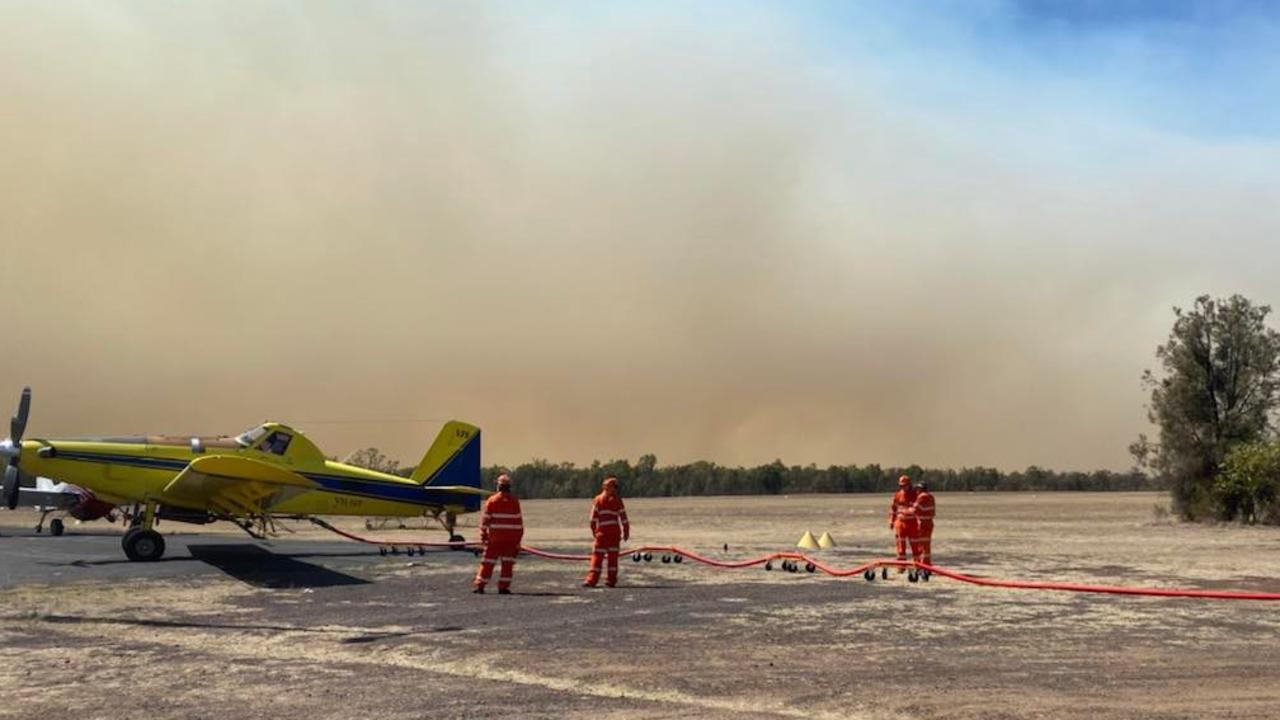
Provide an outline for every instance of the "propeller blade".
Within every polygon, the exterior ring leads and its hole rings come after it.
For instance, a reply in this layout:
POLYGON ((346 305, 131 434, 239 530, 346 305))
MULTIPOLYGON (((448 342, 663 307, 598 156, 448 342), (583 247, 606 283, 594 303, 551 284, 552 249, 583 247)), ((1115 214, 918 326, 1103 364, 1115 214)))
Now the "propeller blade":
POLYGON ((3 483, 3 488, 4 502, 8 509, 13 510, 17 507, 19 495, 19 478, 18 469, 15 464, 9 463, 5 468, 3 483))
POLYGON ((31 399, 31 391, 30 387, 26 387, 23 391, 20 400, 17 414, 12 418, 11 422, 10 437, 15 444, 20 442, 25 431, 29 414, 31 399))

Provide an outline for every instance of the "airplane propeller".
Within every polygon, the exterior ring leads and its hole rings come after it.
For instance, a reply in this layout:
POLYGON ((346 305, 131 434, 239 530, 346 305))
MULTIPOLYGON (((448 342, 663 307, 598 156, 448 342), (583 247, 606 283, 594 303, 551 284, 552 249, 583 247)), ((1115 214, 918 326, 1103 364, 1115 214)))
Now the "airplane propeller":
POLYGON ((25 387, 20 398, 17 414, 11 420, 9 437, 0 442, 0 456, 8 456, 3 475, 3 501, 10 510, 17 508, 19 492, 19 462, 21 451, 21 441, 27 425, 31 400, 31 388, 25 387))

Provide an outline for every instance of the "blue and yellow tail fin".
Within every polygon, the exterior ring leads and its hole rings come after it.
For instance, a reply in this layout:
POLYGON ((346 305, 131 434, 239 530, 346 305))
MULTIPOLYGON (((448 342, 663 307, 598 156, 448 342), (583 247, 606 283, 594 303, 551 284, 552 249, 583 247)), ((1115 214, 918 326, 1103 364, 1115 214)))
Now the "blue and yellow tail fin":
POLYGON ((480 489, 481 483, 480 428, 458 421, 451 421, 445 424, 438 436, 409 478, 415 482, 428 487, 443 486, 480 489))

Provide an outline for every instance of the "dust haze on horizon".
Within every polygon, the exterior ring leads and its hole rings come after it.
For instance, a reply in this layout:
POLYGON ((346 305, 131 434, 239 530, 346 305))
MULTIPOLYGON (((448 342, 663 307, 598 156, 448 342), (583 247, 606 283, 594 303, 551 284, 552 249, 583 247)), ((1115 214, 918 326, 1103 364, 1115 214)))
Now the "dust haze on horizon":
POLYGON ((1139 377, 1172 323, 1171 309, 1207 292, 1275 304, 1280 255, 1280 144, 1270 117, 1243 124, 1237 98, 1222 88, 1233 67, 1196 65, 1195 43, 1230 45, 1227 57, 1263 73, 1277 69, 1275 22, 1209 17, 1204 27, 1132 20, 1040 26, 1015 2, 980 3, 974 12, 885 3, 837 13, 825 5, 518 5, 416 3, 10 3, 0 4, 0 287, 7 312, 0 361, 0 413, 33 385, 32 436, 145 432, 232 433, 268 417, 295 424, 335 456, 369 445, 414 464, 445 418, 469 419, 485 429, 485 463, 632 458, 652 451, 663 464, 702 459, 737 465, 761 462, 1127 469, 1126 445, 1147 428, 1139 377))

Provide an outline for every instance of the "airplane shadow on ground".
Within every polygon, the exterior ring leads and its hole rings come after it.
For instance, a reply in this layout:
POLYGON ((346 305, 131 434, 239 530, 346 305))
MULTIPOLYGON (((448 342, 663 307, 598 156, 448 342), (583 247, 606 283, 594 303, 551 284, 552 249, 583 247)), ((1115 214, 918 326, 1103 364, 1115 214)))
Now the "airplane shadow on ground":
POLYGON ((0 538, 45 538, 52 542, 59 542, 65 539, 80 538, 120 537, 121 533, 108 530, 99 531, 72 529, 68 528, 62 536, 54 536, 47 529, 42 533, 37 533, 30 529, 22 530, 13 528, 0 529, 0 538))
MULTIPOLYGON (((351 629, 315 628, 285 624, 233 623, 200 621, 117 617, 99 617, 59 614, 38 615, 39 621, 57 624, 98 624, 156 628, 253 631, 290 632, 314 634, 350 635, 351 629)), ((367 632, 343 638, 339 642, 346 644, 360 644, 407 637, 456 632, 464 630, 462 626, 442 626, 412 630, 380 631, 372 628, 367 632)))
POLYGON ((254 587, 274 589, 301 588, 331 588, 340 585, 361 585, 370 584, 368 580, 300 560, 291 555, 278 555, 254 544, 241 543, 237 544, 193 544, 187 547, 192 557, 254 587))
POLYGON ((191 545, 187 548, 193 557, 241 581, 256 587, 269 589, 314 588, 369 584, 367 580, 301 560, 294 556, 274 554, 259 546, 250 544, 228 544, 224 545, 191 545))
MULTIPOLYGON (((235 544, 231 545, 188 545, 189 556, 174 555, 152 562, 167 563, 202 562, 252 586, 267 589, 318 588, 370 584, 370 581, 302 560, 300 558, 320 558, 377 557, 377 553, 363 552, 348 552, 277 554, 252 544, 235 544)), ((39 562, 43 566, 88 568, 98 566, 127 565, 133 562, 126 559, 98 560, 77 560, 61 562, 39 562)))

